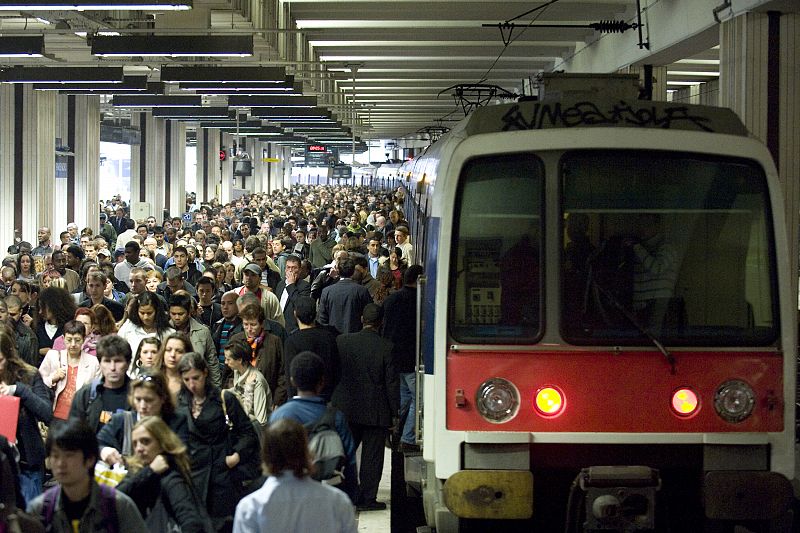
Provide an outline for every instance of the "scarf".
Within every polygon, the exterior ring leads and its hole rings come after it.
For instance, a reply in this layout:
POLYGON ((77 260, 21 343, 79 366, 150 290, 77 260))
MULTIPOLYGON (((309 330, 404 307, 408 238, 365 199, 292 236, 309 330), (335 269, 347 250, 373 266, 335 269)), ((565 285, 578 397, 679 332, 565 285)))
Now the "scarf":
POLYGON ((248 338, 248 342, 252 350, 251 366, 255 367, 257 360, 257 353, 265 338, 266 334, 266 330, 262 330, 262 332, 256 338, 252 339, 248 338))

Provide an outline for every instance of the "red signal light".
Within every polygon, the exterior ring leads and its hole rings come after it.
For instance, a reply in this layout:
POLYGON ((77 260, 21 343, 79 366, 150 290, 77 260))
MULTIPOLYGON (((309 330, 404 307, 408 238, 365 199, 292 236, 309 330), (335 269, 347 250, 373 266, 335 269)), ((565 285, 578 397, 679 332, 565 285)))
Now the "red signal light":
POLYGON ((682 417, 687 417, 695 413, 699 406, 699 400, 695 392, 694 392, 689 388, 680 388, 673 393, 671 401, 671 406, 676 414, 682 417))
POLYGON ((219 160, 221 161, 225 161, 227 158, 227 154, 225 150, 220 150, 219 153, 219 160))

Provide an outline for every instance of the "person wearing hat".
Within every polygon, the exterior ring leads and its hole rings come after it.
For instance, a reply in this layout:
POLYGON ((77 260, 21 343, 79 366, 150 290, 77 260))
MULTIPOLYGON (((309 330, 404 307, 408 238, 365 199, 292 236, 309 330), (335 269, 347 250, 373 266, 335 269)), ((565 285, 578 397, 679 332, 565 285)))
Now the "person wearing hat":
POLYGON ((253 262, 249 262, 242 270, 244 286, 234 290, 238 295, 242 296, 247 293, 254 293, 264 311, 266 318, 277 321, 281 324, 284 320, 279 299, 268 286, 262 284, 262 270, 260 266, 253 262))
POLYGON ((108 222, 106 213, 101 212, 99 218, 100 222, 98 235, 104 238, 107 243, 111 244, 116 242, 117 237, 117 233, 112 224, 108 222))
POLYGON ((363 329, 356 333, 346 333, 337 337, 337 346, 340 358, 341 376, 332 398, 332 404, 344 413, 355 441, 355 447, 362 446, 359 476, 360 483, 356 503, 358 511, 383 510, 387 505, 376 500, 378 488, 383 470, 385 438, 389 427, 396 423, 399 411, 399 377, 395 369, 392 357, 393 343, 379 334, 384 311, 381 306, 371 303, 365 306, 361 315, 363 329))
POLYGON ((106 248, 101 248, 97 250, 97 257, 98 263, 100 262, 109 261, 111 258, 111 252, 106 248))

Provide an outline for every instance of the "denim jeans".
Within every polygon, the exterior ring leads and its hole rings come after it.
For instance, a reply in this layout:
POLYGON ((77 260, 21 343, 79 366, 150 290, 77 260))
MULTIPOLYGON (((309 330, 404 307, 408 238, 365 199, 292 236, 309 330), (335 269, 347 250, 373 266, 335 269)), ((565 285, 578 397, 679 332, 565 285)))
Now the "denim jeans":
POLYGON ((407 404, 408 406, 408 412, 403 429, 401 438, 401 442, 408 444, 415 444, 416 442, 414 429, 416 416, 415 405, 416 385, 416 374, 412 372, 410 373, 400 373, 400 396, 401 410, 405 410, 407 404))
POLYGON ((27 504, 42 493, 43 489, 43 473, 41 469, 32 469, 20 468, 19 474, 20 490, 27 504))

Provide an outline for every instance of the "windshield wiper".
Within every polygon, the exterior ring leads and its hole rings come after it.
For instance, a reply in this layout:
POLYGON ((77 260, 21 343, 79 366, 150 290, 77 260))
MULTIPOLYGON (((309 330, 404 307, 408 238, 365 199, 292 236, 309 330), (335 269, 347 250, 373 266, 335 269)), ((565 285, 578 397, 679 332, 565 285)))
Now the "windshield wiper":
POLYGON ((591 280, 593 284, 632 325, 642 334, 649 339, 654 346, 663 354, 670 366, 672 375, 676 375, 676 359, 654 335, 650 332, 638 321, 636 317, 629 312, 610 291, 602 286, 594 280, 591 280))

